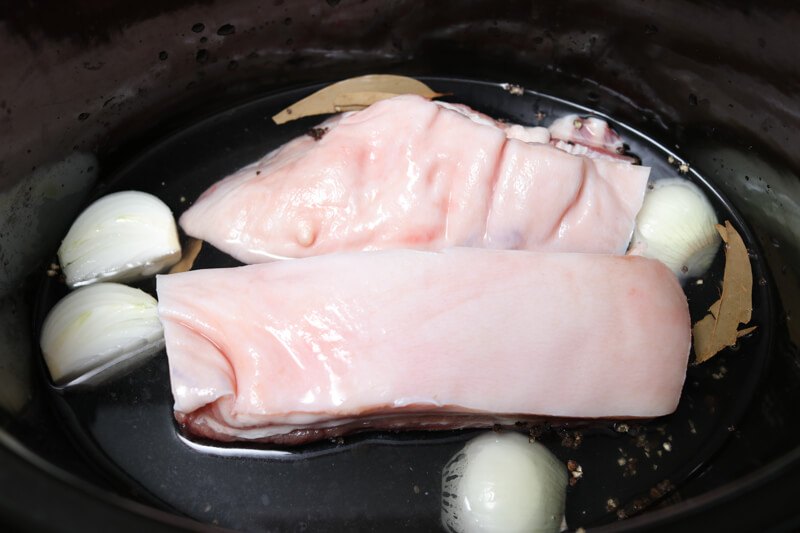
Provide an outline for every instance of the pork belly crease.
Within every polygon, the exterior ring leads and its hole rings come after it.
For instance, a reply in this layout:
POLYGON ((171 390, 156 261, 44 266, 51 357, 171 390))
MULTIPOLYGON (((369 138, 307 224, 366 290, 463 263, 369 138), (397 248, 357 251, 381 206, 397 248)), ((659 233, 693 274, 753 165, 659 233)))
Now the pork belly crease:
POLYGON ((221 440, 247 440, 292 444, 369 429, 480 427, 543 416, 565 418, 655 417, 673 412, 679 402, 690 348, 690 321, 686 298, 675 276, 660 262, 640 257, 455 248, 439 252, 400 250, 336 254, 227 269, 200 270, 157 277, 160 316, 164 328, 176 418, 190 434, 221 440))
MULTIPOLYGON (((406 248, 434 250, 457 246, 563 252, 624 253, 630 239, 651 169, 631 164, 624 158, 611 153, 599 158, 571 154, 550 145, 549 130, 502 124, 463 105, 430 102, 418 96, 406 95, 378 102, 363 111, 341 114, 210 187, 179 219, 185 233, 206 241, 245 263, 262 263, 276 257, 304 257, 342 251, 406 248)), ((606 126, 605 137, 618 139, 606 126)), ((578 144, 559 143, 573 151, 578 144)))

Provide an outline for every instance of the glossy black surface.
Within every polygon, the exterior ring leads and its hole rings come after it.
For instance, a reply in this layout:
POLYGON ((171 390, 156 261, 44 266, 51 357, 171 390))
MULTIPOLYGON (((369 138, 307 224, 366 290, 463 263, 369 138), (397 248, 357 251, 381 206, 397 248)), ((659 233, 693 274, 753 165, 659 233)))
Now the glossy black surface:
MULTIPOLYGON (((436 529, 439 525, 441 468, 476 431, 454 432, 371 433, 294 448, 192 441, 180 435, 173 422, 165 353, 140 369, 99 387, 54 392, 54 400, 71 433, 92 462, 152 501, 201 521, 249 531, 291 529, 302 522, 315 530, 337 531, 356 527, 362 530, 436 529)), ((706 189, 722 220, 732 220, 752 248, 755 283, 753 323, 760 329, 736 348, 701 366, 690 368, 681 404, 676 414, 652 421, 535 428, 533 433, 563 461, 574 460, 582 466, 585 475, 568 492, 567 519, 570 527, 587 527, 630 516, 664 498, 702 468, 727 439, 747 407, 767 361, 772 333, 772 298, 756 245, 738 217, 712 189, 706 189)), ((179 216, 208 186, 320 122, 318 116, 276 127, 269 117, 312 90, 299 89, 271 95, 215 115, 156 144, 98 188, 97 195, 133 187, 159 195, 179 216)), ((558 116, 588 110, 536 93, 514 96, 498 84, 430 78, 431 88, 493 116, 531 125, 548 124, 558 116)), ((634 154, 652 169, 653 179, 677 177, 680 159, 671 154, 624 125, 617 125, 634 154)), ((686 288, 695 322, 718 296, 723 260, 721 250, 712 269, 700 280, 688 280, 686 288)), ((195 265, 200 268, 236 265, 235 261, 207 246, 195 265)), ((40 318, 66 289, 52 278, 45 278, 40 318)), ((703 179, 693 173, 691 178, 704 187, 703 179)), ((141 285, 152 292, 152 281, 141 285)))
POLYGON ((800 151, 800 106, 800 59, 796 44, 800 14, 792 1, 649 0, 462 2, 294 0, 290 2, 177 0, 173 2, 76 0, 32 1, 0 4, 0 126, 5 135, 0 146, 0 379, 0 417, 4 438, 19 445, 2 449, 3 473, 20 474, 15 482, 0 485, 0 513, 24 519, 27 504, 54 529, 85 531, 97 515, 96 530, 105 532, 113 519, 122 524, 171 519, 169 515, 146 514, 127 500, 104 498, 96 486, 133 496, 127 487, 107 483, 70 443, 50 406, 35 366, 35 341, 30 324, 35 286, 67 227, 86 200, 97 177, 106 177, 159 138, 197 122, 201 118, 286 85, 335 79, 368 72, 456 75, 517 83, 604 111, 676 150, 732 202, 754 231, 776 296, 775 335, 769 366, 745 415, 707 468, 669 498, 669 508, 620 523, 621 528, 688 528, 707 520, 725 530, 753 531, 791 522, 800 440, 800 320, 800 151), (217 33, 227 24, 236 31, 217 33), (71 485, 76 491, 59 499, 71 485))

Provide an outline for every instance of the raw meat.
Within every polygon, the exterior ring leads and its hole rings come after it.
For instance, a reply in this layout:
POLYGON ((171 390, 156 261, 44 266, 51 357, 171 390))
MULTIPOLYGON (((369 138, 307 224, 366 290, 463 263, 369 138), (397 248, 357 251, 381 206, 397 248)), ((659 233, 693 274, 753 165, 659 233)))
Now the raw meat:
POLYGON ((595 117, 582 117, 574 114, 561 117, 554 121, 548 128, 551 144, 557 148, 574 155, 578 155, 598 159, 632 162, 637 160, 633 157, 624 155, 624 143, 620 136, 612 129, 606 121, 595 117))
POLYGON ((303 257, 341 251, 407 248, 438 250, 451 246, 604 253, 625 253, 647 184, 650 169, 612 160, 573 156, 548 145, 520 140, 549 140, 549 133, 542 128, 508 127, 463 105, 434 103, 417 96, 406 95, 379 102, 362 111, 339 115, 209 188, 179 219, 185 233, 204 240, 245 263, 261 263, 276 257, 303 257))
POLYGON ((158 276, 159 315, 164 326, 177 419, 193 434, 220 440, 242 439, 291 444, 367 429, 482 427, 545 415, 555 417, 655 417, 673 412, 681 395, 690 345, 690 322, 686 298, 675 276, 660 262, 640 257, 580 254, 560 254, 459 248, 438 252, 399 250, 337 254, 228 269, 206 270, 158 276))

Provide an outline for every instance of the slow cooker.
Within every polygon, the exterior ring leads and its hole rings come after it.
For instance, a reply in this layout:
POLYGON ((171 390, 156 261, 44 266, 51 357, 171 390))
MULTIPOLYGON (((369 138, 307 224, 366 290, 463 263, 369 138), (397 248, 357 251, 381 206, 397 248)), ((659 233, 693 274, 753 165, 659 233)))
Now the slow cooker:
MULTIPOLYGON (((0 314, 0 477, 0 521, 8 531, 162 531, 236 529, 251 531, 438 530, 439 472, 448 455, 436 447, 454 435, 424 444, 376 436, 313 451, 315 461, 296 460, 278 471, 260 470, 265 457, 216 454, 175 441, 162 359, 101 393, 103 403, 54 394, 42 365, 37 338, 46 272, 69 225, 90 200, 118 187, 160 182, 194 173, 219 174, 263 155, 269 113, 329 82, 370 73, 411 75, 487 111, 530 118, 563 107, 604 117, 703 178, 747 228, 749 253, 761 266, 755 283, 771 335, 758 352, 729 350, 708 374, 715 392, 695 396, 714 434, 671 482, 632 507, 583 523, 577 510, 571 526, 610 531, 726 530, 731 531, 790 531, 800 526, 795 485, 800 478, 800 330, 797 306, 800 299, 800 130, 800 65, 796 35, 800 14, 790 2, 690 1, 435 2, 352 0, 126 2, 82 0, 9 2, 0 10, 0 117, 4 133, 0 159, 0 314), (371 479, 401 480, 414 490, 398 500, 368 484, 371 479), (419 463, 405 451, 417 446, 428 459, 419 463), (509 86, 525 92, 523 100, 513 100, 509 86), (143 374, 161 385, 141 386, 143 374)), ((613 494, 615 481, 610 475, 606 492, 613 494)))

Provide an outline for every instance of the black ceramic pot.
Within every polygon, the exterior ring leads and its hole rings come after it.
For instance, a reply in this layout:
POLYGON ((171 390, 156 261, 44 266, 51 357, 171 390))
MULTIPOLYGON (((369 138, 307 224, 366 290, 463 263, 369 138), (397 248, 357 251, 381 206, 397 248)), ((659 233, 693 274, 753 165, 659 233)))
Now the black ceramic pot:
MULTIPOLYGON (((800 325, 800 104, 800 14, 791 2, 587 1, 436 2, 351 0, 129 2, 84 0, 41 2, 8 2, 0 8, 0 212, 0 524, 32 531, 163 531, 212 528, 157 501, 133 479, 129 484, 97 455, 85 452, 94 445, 71 432, 47 389, 32 324, 43 275, 71 221, 95 192, 154 144, 198 122, 282 90, 374 72, 513 83, 603 112, 678 152, 725 197, 748 225, 767 271, 759 281, 774 298, 772 341, 765 369, 743 413, 714 454, 673 491, 634 517, 599 525, 615 531, 704 529, 738 531, 790 530, 800 526, 795 484, 800 481, 800 325)), ((438 527, 411 503, 405 514, 373 515, 369 503, 346 513, 328 512, 315 516, 299 507, 263 515, 263 530, 394 530, 438 527)))

